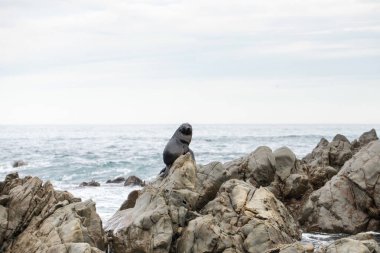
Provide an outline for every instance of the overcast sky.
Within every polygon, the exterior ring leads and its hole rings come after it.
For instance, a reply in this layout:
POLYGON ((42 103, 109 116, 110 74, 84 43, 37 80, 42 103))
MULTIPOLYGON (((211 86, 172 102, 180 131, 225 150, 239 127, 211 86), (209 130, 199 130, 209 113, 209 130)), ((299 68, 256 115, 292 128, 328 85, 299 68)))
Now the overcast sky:
POLYGON ((164 0, 75 0, 71 1, 37 0, 30 1, 0 0, 0 124, 164 123, 179 123, 184 121, 198 123, 380 123, 380 0, 202 0, 198 1, 164 0))

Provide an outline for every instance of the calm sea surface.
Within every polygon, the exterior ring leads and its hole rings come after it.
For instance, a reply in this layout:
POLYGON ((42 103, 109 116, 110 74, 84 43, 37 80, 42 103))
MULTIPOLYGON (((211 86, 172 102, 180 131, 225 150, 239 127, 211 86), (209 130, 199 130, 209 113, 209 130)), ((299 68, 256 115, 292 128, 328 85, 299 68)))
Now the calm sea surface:
MULTIPOLYGON (((164 166, 162 159, 162 152, 166 144, 178 126, 172 125, 80 125, 76 126, 0 126, 0 182, 8 173, 17 171, 21 177, 28 175, 37 176, 44 180, 50 180, 57 189, 66 190, 83 199, 93 199, 96 203, 97 210, 104 221, 111 217, 132 190, 137 188, 125 187, 121 184, 105 184, 106 180, 121 176, 135 175, 145 180, 152 180, 164 166), (77 187, 81 182, 95 180, 101 183, 101 187, 77 187), (23 160, 29 163, 26 167, 12 168, 12 163, 16 160, 23 160)), ((193 139, 190 146, 194 152, 198 164, 206 164, 213 161, 226 162, 246 154, 263 145, 269 146, 273 150, 282 146, 287 146, 293 150, 298 158, 302 158, 314 148, 322 137, 331 140, 338 132, 344 135, 351 141, 357 138, 364 132, 374 127, 379 134, 380 125, 193 125, 193 139)), ((341 235, 304 234, 303 239, 312 242, 330 241, 341 235)))

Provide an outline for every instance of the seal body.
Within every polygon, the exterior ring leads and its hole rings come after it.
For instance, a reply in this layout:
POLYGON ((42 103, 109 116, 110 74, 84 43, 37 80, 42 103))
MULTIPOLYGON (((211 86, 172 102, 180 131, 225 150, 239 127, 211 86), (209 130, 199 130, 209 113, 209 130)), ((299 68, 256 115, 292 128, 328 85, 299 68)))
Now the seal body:
POLYGON ((192 137, 192 126, 188 123, 184 123, 177 129, 165 147, 163 154, 163 160, 166 166, 160 173, 160 176, 166 177, 168 174, 171 166, 178 157, 189 152, 190 152, 194 161, 194 154, 189 147, 192 137))

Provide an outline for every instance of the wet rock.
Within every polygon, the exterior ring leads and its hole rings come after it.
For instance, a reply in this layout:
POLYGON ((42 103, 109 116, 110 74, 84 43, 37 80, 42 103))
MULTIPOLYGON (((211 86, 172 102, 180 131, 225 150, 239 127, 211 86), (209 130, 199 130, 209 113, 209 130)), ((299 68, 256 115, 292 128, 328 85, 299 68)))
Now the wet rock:
POLYGON ((28 163, 22 160, 16 160, 18 161, 14 161, 12 165, 13 167, 14 168, 28 165, 28 163))
POLYGON ((112 180, 111 179, 106 181, 106 183, 121 183, 127 180, 123 177, 118 177, 112 180))
POLYGON ((12 253, 31 252, 56 252, 60 253, 73 252, 77 253, 94 252, 101 252, 104 248, 104 234, 101 220, 95 210, 95 203, 90 200, 85 202, 80 202, 69 193, 54 190, 50 182, 43 183, 40 179, 33 177, 18 178, 18 174, 12 174, 7 176, 0 191, 0 196, 9 196, 6 206, 0 205, 0 252, 12 253))
POLYGON ((361 149, 353 158, 346 162, 338 174, 329 181, 321 188, 310 195, 302 211, 302 215, 300 221, 309 231, 320 231, 336 233, 346 233, 353 234, 370 229, 380 230, 379 222, 377 222, 380 217, 380 183, 377 182, 380 177, 380 141, 374 141, 361 149))
POLYGON ((89 186, 96 187, 100 186, 100 183, 93 180, 89 182, 83 182, 78 186, 82 187, 89 186))
POLYGON ((129 176, 125 181, 124 186, 144 186, 145 184, 145 182, 136 176, 129 176))

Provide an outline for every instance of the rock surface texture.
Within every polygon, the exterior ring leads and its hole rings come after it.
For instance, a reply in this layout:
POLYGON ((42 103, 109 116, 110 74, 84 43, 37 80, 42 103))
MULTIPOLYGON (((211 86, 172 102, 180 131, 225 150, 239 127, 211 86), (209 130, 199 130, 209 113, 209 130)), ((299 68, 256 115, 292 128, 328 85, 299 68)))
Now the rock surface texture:
POLYGON ((4 182, 0 182, 0 195, 2 200, 0 204, 0 252, 12 253, 31 252, 83 253, 95 253, 105 249, 104 233, 102 227, 102 223, 95 209, 95 203, 91 201, 82 202, 67 192, 55 191, 50 182, 43 183, 39 178, 31 177, 19 178, 17 173, 7 176, 4 182))
MULTIPOLYGON (((238 179, 231 179, 234 172, 228 171, 222 164, 215 162, 197 168, 189 153, 178 158, 171 168, 168 176, 145 186, 140 192, 133 208, 128 208, 118 211, 107 223, 105 229, 112 234, 112 247, 115 253, 129 252, 259 252, 277 247, 283 244, 292 243, 300 238, 300 231, 298 226, 283 204, 268 190, 263 187, 257 188, 251 184, 238 179)), ((254 167, 261 169, 265 166, 273 166, 257 153, 253 157, 254 167)), ((271 154, 271 150, 263 149, 259 153, 271 154)), ((265 179, 269 175, 263 172, 265 179)))
POLYGON ((380 174, 380 141, 373 141, 360 150, 353 158, 346 162, 338 174, 329 181, 321 188, 310 195, 303 209, 300 221, 309 231, 342 232, 352 234, 369 230, 380 230, 380 219, 380 184, 379 180, 380 174))

